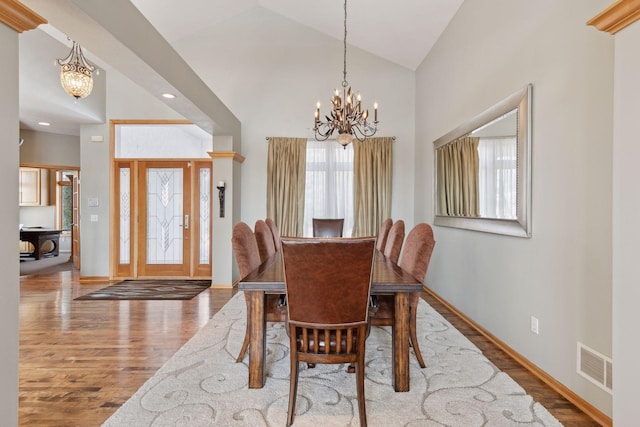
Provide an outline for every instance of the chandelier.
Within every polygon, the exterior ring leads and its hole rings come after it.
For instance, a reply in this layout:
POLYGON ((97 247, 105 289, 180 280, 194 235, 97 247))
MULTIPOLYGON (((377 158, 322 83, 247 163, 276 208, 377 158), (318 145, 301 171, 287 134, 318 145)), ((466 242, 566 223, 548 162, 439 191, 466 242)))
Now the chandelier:
POLYGON ((361 105, 361 97, 359 93, 355 95, 347 81, 347 0, 344 0, 344 55, 343 70, 342 93, 336 88, 331 99, 332 107, 330 114, 325 116, 325 121, 321 120, 319 100, 316 106, 314 125, 315 140, 324 141, 337 131, 338 135, 337 140, 344 147, 351 143, 354 137, 360 141, 376 134, 378 121, 377 114, 377 103, 374 103, 374 114, 373 121, 370 120, 368 109, 363 111, 361 105))
POLYGON ((84 56, 80 45, 72 40, 73 44, 72 49, 67 57, 63 59, 57 59, 57 64, 61 66, 60 81, 63 88, 67 93, 77 99, 84 98, 90 94, 93 88, 93 78, 92 76, 94 71, 98 74, 96 67, 88 62, 84 56))

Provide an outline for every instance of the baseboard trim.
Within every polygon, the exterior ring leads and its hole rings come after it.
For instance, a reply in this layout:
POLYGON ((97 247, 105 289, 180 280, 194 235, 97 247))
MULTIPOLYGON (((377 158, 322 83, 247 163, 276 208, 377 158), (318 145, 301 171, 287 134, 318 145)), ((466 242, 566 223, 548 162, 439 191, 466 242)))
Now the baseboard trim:
POLYGON ((83 276, 79 278, 79 283, 82 284, 94 283, 103 282, 109 282, 109 279, 110 280, 108 276, 83 276))
POLYGON ((582 398, 523 356, 468 317, 435 292, 426 286, 422 286, 424 291, 437 300, 474 329, 498 347, 526 369, 581 410, 596 422, 605 427, 613 427, 612 419, 582 398))
POLYGON ((233 288, 233 284, 225 283, 213 283, 212 281, 211 288, 214 289, 231 289, 233 288))

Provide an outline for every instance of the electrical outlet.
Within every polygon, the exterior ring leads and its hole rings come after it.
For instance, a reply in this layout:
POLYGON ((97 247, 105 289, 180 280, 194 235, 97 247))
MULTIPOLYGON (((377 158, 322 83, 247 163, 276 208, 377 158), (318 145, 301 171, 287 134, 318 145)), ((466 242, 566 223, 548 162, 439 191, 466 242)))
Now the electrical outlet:
POLYGON ((531 316, 531 332, 536 333, 534 334, 539 334, 539 322, 537 318, 533 316, 531 316))

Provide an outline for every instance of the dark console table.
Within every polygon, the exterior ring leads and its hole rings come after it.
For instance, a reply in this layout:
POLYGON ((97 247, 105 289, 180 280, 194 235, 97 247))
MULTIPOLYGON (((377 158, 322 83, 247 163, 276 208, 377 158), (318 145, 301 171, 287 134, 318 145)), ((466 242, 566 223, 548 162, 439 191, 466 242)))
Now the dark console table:
POLYGON ((59 255, 59 244, 60 230, 37 228, 25 228, 20 230, 20 240, 31 243, 34 247, 34 249, 32 253, 27 256, 33 257, 37 260, 43 257, 51 257, 59 255), (42 246, 46 241, 51 241, 53 244, 53 249, 45 252, 42 251, 42 246))

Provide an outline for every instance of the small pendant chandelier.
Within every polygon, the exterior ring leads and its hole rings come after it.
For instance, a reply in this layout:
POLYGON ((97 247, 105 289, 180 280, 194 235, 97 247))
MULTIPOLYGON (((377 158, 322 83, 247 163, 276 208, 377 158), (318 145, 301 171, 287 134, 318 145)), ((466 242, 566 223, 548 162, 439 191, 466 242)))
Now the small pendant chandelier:
POLYGON ((73 44, 72 49, 67 57, 63 59, 57 59, 56 63, 61 66, 60 81, 63 88, 67 93, 77 99, 84 98, 90 94, 93 88, 93 72, 98 73, 95 66, 89 63, 84 56, 80 45, 72 40, 73 44))
POLYGON ((361 107, 361 97, 359 93, 355 95, 347 81, 347 0, 344 0, 344 56, 342 94, 336 89, 332 97, 332 108, 330 114, 326 116, 323 122, 320 117, 320 101, 316 106, 314 126, 315 139, 319 141, 327 140, 336 130, 338 134, 337 140, 345 148, 355 138, 362 141, 376 133, 378 121, 377 114, 377 103, 374 103, 374 118, 370 121, 368 109, 363 111, 361 107))

